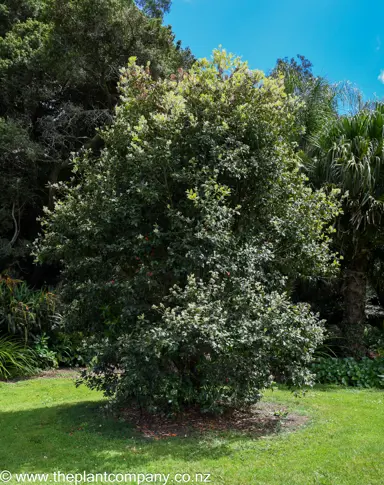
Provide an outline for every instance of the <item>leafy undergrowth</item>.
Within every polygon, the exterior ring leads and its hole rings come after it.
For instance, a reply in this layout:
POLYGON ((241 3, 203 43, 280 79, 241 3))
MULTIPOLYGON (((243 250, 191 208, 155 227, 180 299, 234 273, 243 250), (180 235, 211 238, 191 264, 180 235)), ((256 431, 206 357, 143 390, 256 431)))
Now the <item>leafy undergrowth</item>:
MULTIPOLYGON (((204 431, 184 437, 179 436, 157 440, 146 437, 125 420, 105 418, 100 408, 104 398, 84 387, 75 388, 72 378, 45 378, 9 383, 0 383, 0 468, 16 473, 51 473, 58 471, 65 473, 162 473, 170 475, 167 483, 177 483, 174 479, 176 473, 189 474, 193 481, 196 473, 210 474, 207 483, 235 485, 370 485, 383 483, 384 469, 383 429, 384 407, 384 392, 380 391, 320 387, 308 392, 304 398, 295 398, 289 391, 279 390, 267 393, 261 407, 282 422, 291 415, 309 417, 309 423, 294 430, 266 433, 243 433, 226 428, 204 431)), ((13 478, 8 484, 17 483, 13 478)))

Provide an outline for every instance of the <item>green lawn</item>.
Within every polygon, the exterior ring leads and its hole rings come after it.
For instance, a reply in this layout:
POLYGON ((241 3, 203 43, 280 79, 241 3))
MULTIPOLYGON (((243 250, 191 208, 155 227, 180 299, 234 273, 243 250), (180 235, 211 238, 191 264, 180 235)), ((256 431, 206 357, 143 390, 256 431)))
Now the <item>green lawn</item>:
MULTIPOLYGON (((76 389, 69 378, 27 380, 15 383, 0 383, 0 469, 8 470, 14 474, 22 472, 33 473, 73 472, 102 473, 158 473, 171 474, 168 483, 177 483, 173 478, 176 473, 189 474, 193 480, 196 473, 210 474, 210 483, 237 485, 260 484, 283 485, 309 485, 314 484, 331 485, 382 485, 384 481, 384 392, 378 391, 343 389, 314 389, 303 398, 297 399, 290 392, 282 390, 267 393, 265 399, 288 407, 291 411, 309 415, 309 424, 296 431, 255 439, 237 434, 214 434, 192 438, 174 438, 157 441, 138 437, 127 424, 103 418, 98 408, 102 400, 101 395, 81 387, 76 389)), ((18 483, 14 477, 9 483, 18 483)))

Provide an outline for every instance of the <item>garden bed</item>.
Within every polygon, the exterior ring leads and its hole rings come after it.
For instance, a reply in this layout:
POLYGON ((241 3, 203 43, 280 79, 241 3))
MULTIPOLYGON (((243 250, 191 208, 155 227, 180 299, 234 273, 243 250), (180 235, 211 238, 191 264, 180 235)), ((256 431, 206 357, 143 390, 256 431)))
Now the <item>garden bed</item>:
POLYGON ((173 437, 187 437, 208 432, 235 432, 259 437, 285 430, 293 430, 305 424, 308 420, 307 416, 289 412, 287 408, 265 402, 261 402, 245 411, 235 411, 222 415, 216 416, 209 414, 203 414, 193 409, 174 417, 167 418, 146 413, 134 408, 124 409, 121 413, 121 417, 136 429, 145 438, 161 439, 173 437))

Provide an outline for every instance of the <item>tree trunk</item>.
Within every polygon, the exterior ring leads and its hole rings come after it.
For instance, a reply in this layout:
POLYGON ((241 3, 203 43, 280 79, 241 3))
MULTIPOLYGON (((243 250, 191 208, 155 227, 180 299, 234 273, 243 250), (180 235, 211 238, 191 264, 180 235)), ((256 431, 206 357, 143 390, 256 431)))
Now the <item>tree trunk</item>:
POLYGON ((344 269, 343 276, 343 290, 344 304, 343 327, 343 333, 345 341, 347 355, 359 358, 365 355, 366 351, 363 341, 364 332, 365 314, 365 307, 367 283, 368 257, 367 253, 361 253, 353 259, 348 266, 344 269))

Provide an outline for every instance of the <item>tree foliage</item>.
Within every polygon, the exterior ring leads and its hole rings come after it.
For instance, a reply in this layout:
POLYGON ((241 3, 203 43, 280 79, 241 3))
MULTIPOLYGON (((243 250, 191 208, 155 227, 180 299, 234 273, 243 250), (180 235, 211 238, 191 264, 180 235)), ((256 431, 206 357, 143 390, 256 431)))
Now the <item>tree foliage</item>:
POLYGON ((0 118, 0 170, 1 174, 0 183, 1 202, 0 207, 0 226, 2 230, 0 234, 0 261, 6 264, 18 259, 27 249, 28 241, 28 228, 21 228, 21 214, 26 207, 31 207, 35 206, 36 188, 38 184, 38 173, 36 165, 36 161, 40 153, 39 146, 29 139, 29 134, 20 124, 0 118))
POLYGON ((352 116, 346 116, 326 126, 313 141, 312 157, 307 166, 308 172, 313 183, 318 186, 326 184, 339 187, 344 195, 343 214, 338 220, 336 241, 339 249, 344 258, 344 313, 345 333, 348 344, 348 352, 358 356, 365 352, 362 347, 365 316, 365 304, 367 279, 374 255, 383 246, 384 182, 384 106, 378 103, 371 109, 365 109, 352 116))
POLYGON ((8 190, 0 192, 2 246, 12 246, 14 253, 0 256, 0 269, 17 263, 22 252, 29 254, 22 237, 13 242, 16 218, 21 237, 29 224, 30 229, 25 240, 32 240, 36 235, 37 225, 33 223, 43 204, 52 205, 53 188, 46 190, 47 183, 54 184, 68 175, 68 161, 71 153, 88 144, 98 151, 100 139, 95 138, 96 128, 111 122, 114 107, 118 101, 117 87, 120 67, 126 65, 130 56, 135 55, 141 63, 151 62, 151 74, 156 78, 168 75, 178 67, 189 65, 191 58, 190 52, 174 42, 174 37, 169 27, 162 26, 161 19, 148 17, 145 13, 158 17, 171 3, 163 0, 140 2, 140 10, 131 0, 88 0, 63 2, 59 0, 3 0, 0 4, 0 144, 4 149, 0 164, 6 171, 8 190), (24 197, 20 197, 24 185, 29 184, 24 197), (17 140, 8 135, 17 130, 17 140))
POLYGON ((165 13, 169 12, 170 7, 171 3, 171 0, 136 0, 136 4, 149 16, 152 17, 161 18, 165 13))
POLYGON ((74 159, 74 185, 62 185, 63 197, 47 215, 38 253, 39 261, 61 261, 64 268, 62 297, 67 306, 64 318, 69 328, 82 328, 93 333, 94 339, 88 343, 94 357, 83 381, 124 402, 132 401, 153 408, 179 408, 188 404, 211 410, 254 402, 277 374, 298 385, 311 382, 307 366, 323 335, 322 325, 305 304, 291 304, 288 292, 292 281, 298 277, 312 277, 329 273, 338 265, 329 248, 330 225, 339 209, 333 197, 307 188, 304 176, 299 173, 299 161, 287 139, 295 128, 297 99, 285 94, 282 81, 266 77, 259 71, 251 71, 246 64, 222 51, 214 51, 213 61, 200 60, 188 72, 181 69, 169 79, 154 81, 148 70, 131 61, 121 78, 121 104, 116 110, 114 122, 100 133, 106 146, 96 161, 87 151, 74 159))
POLYGON ((307 152, 311 145, 311 137, 317 134, 325 125, 334 120, 337 116, 337 106, 341 93, 341 88, 328 82, 326 78, 314 75, 312 70, 313 64, 302 55, 298 55, 296 60, 294 57, 289 60, 285 58, 278 59, 275 67, 272 71, 271 76, 276 77, 283 76, 285 89, 288 94, 292 94, 300 98, 303 102, 297 114, 297 124, 303 128, 297 137, 296 135, 296 140, 300 149, 307 152))

